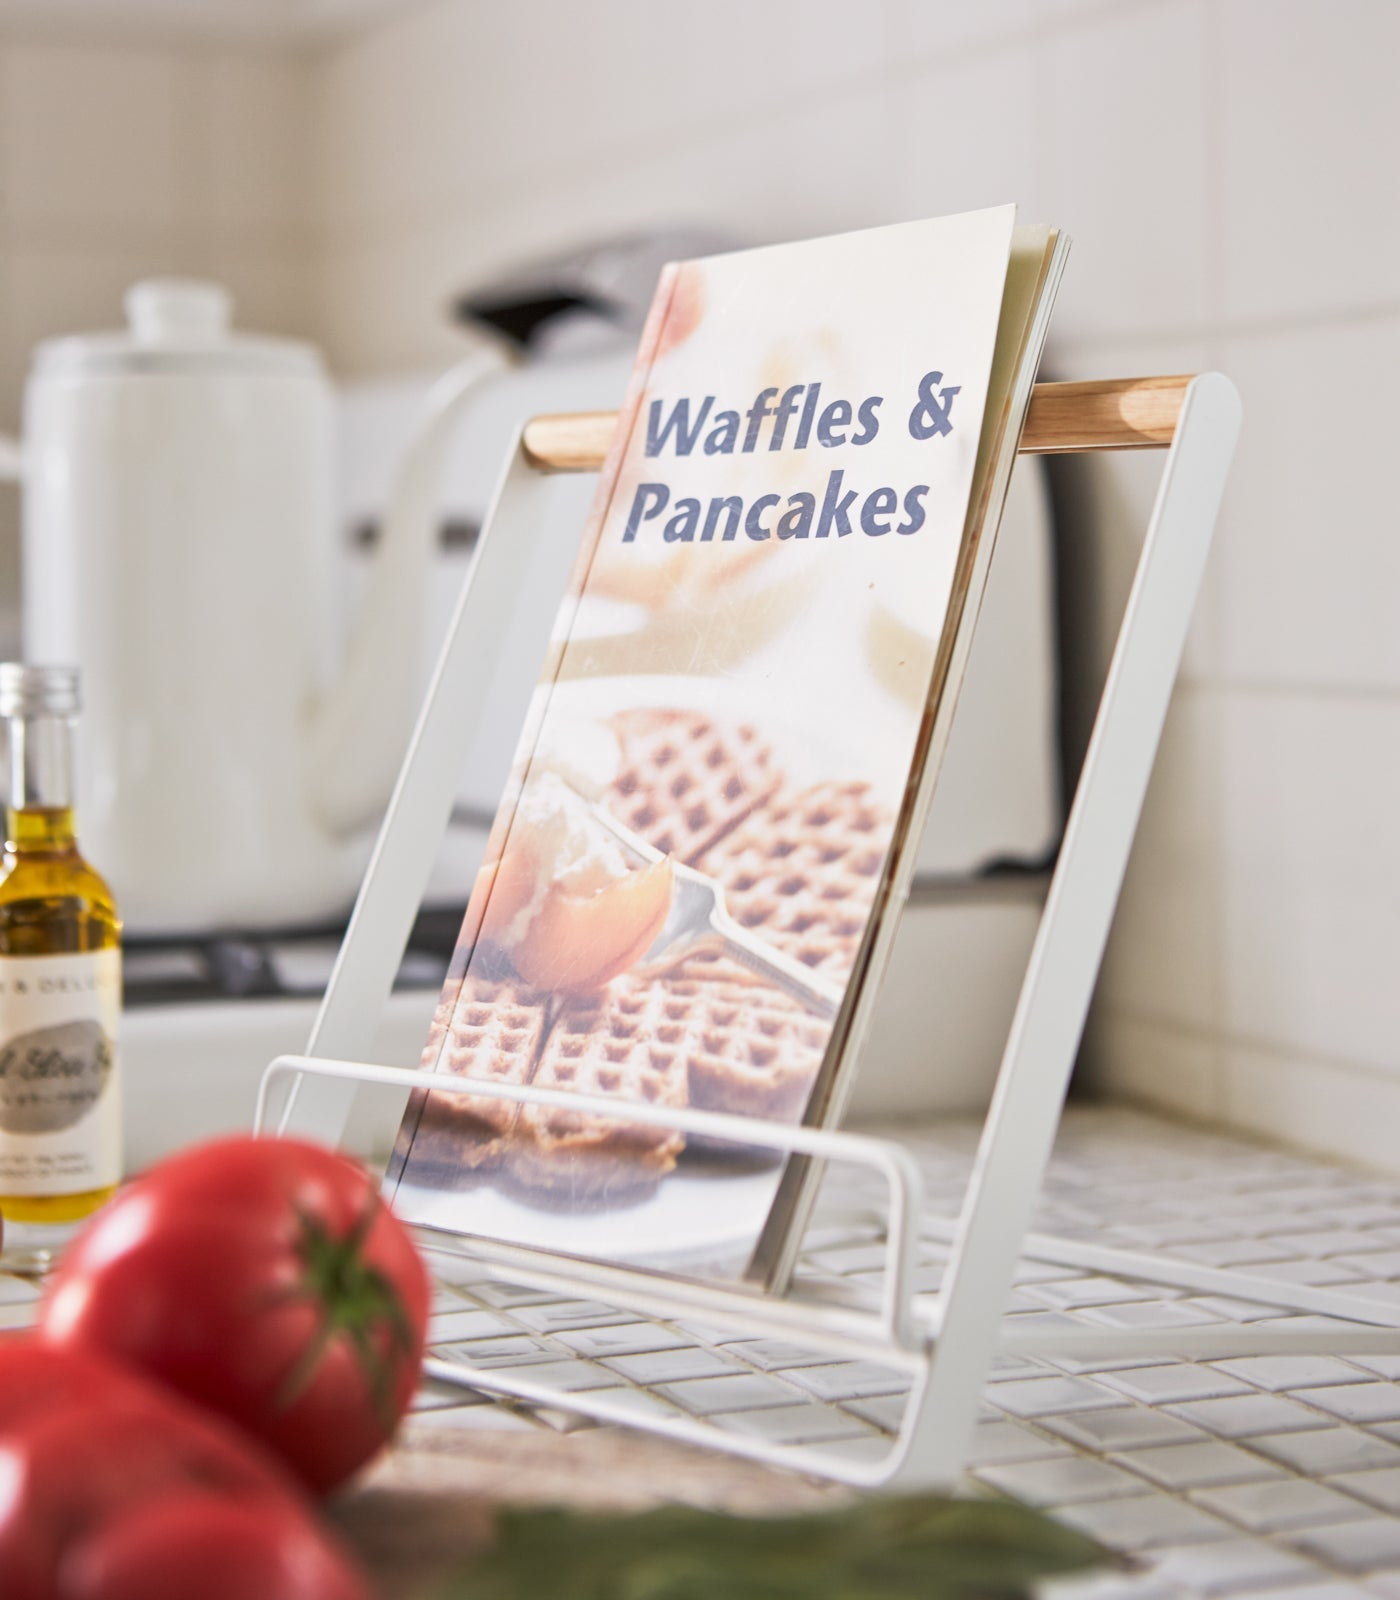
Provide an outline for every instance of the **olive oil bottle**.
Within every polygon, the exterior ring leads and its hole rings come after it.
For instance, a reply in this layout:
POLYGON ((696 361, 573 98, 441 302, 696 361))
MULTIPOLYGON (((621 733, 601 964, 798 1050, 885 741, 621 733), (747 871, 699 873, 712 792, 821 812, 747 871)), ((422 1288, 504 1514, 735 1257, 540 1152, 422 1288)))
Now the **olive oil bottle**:
POLYGON ((73 729, 79 709, 79 672, 73 667, 0 664, 0 712, 8 777, 3 859, 0 863, 0 1215, 4 1223, 3 1261, 13 1268, 41 1269, 78 1222, 110 1198, 121 1176, 121 1091, 117 1045, 121 997, 120 921, 109 887, 78 851, 73 808, 73 729))

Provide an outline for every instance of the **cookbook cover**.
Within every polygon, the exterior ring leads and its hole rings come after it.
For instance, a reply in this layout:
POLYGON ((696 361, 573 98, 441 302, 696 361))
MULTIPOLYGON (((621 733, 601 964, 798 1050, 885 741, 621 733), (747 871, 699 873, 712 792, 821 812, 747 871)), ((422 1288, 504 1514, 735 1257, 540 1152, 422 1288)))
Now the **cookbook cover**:
POLYGON ((781 1161, 626 1120, 628 1101, 788 1121, 821 1120, 813 1096, 886 889, 895 824, 920 777, 920 737, 958 570, 1016 214, 1008 207, 675 264, 662 274, 613 446, 423 1058, 431 1071, 618 1099, 617 1117, 459 1094, 418 1094, 407 1111, 388 1178, 397 1210, 410 1222, 584 1255, 681 1269, 743 1271, 781 1192, 781 1161))

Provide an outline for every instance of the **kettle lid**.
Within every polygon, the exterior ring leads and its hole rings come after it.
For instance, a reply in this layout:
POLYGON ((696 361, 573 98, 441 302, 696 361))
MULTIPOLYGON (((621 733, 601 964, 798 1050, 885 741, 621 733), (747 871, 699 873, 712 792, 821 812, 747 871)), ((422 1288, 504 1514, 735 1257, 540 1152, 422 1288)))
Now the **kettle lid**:
POLYGON ((322 360, 314 345, 300 341, 239 333, 232 330, 232 295, 218 283, 192 279, 154 278, 135 283, 127 292, 124 303, 128 321, 127 330, 58 337, 39 344, 35 356, 36 375, 67 376, 147 372, 214 373, 238 372, 283 375, 324 376, 322 360))

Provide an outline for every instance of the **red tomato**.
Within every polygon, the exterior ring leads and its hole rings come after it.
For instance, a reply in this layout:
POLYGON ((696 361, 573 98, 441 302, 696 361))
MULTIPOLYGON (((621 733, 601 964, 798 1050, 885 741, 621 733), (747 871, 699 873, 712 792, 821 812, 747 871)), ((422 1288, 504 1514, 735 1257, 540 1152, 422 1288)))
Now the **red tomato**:
POLYGON ((167 1392, 99 1358, 63 1353, 28 1339, 0 1346, 0 1566, 6 1600, 233 1600, 368 1600, 368 1590, 341 1552, 317 1527, 294 1479, 274 1460, 217 1419, 205 1416, 167 1392))
POLYGON ((40 1311, 40 1336, 58 1349, 94 1349, 129 1363, 257 1437, 318 1493, 336 1487, 380 1450, 409 1404, 421 1364, 429 1301, 428 1279, 412 1241, 362 1168, 335 1152, 291 1140, 236 1138, 196 1147, 153 1168, 94 1217, 67 1250, 40 1311))

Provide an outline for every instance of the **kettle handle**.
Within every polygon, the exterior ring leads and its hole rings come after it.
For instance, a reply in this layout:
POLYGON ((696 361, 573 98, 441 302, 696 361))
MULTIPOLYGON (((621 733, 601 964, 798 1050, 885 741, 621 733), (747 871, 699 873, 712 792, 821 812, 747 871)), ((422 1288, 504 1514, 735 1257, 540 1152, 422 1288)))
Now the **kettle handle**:
POLYGON ((20 481, 23 471, 23 452, 20 440, 0 434, 0 481, 20 481))
POLYGON ((354 628, 338 681, 313 714, 309 734, 309 786, 313 805, 328 829, 343 835, 376 821, 388 800, 408 739, 419 696, 426 586, 438 528, 437 513, 446 454, 464 406, 483 382, 511 364, 503 351, 488 346, 443 374, 428 394, 419 427, 402 458, 389 499, 361 614, 354 628))

